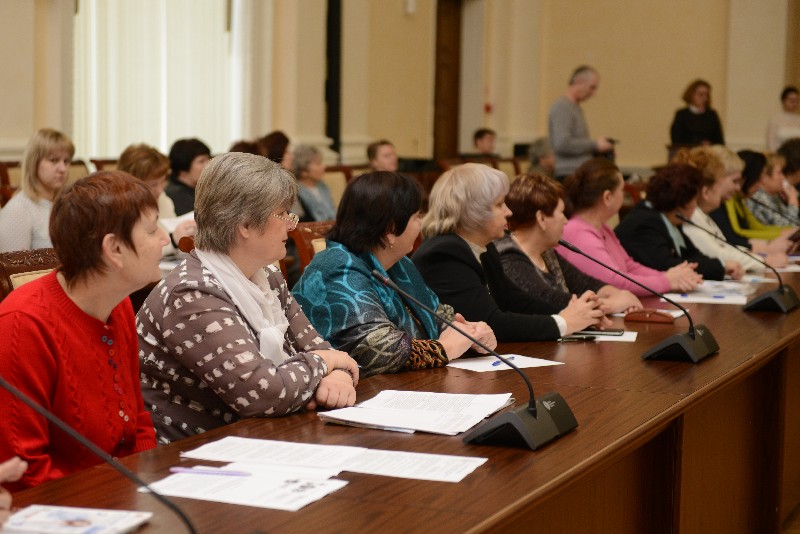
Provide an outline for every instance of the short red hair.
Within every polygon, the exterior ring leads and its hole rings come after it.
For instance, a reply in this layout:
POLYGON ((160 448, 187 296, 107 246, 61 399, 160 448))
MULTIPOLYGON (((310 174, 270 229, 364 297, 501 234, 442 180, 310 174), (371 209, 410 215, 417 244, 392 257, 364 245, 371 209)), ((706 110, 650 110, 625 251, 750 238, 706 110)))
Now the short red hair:
POLYGON ((146 211, 158 211, 156 200, 142 181, 123 171, 100 171, 83 178, 66 187, 56 200, 51 211, 49 230, 54 249, 62 265, 61 271, 69 286, 93 272, 101 272, 104 268, 102 261, 102 243, 106 234, 113 234, 135 252, 132 236, 132 229, 146 211))

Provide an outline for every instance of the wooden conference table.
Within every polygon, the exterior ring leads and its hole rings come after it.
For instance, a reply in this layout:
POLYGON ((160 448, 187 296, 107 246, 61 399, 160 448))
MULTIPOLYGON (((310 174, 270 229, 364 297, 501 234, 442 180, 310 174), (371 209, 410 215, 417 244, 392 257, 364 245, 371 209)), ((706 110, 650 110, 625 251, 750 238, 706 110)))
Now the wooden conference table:
MULTIPOLYGON (((560 391, 571 407, 580 425, 575 431, 535 452, 520 449, 462 444, 462 436, 414 435, 322 424, 312 412, 276 419, 247 420, 122 460, 148 482, 167 476, 169 467, 180 464, 179 452, 227 435, 396 450, 487 457, 488 462, 457 484, 400 479, 342 472, 349 485, 295 513, 175 498, 202 532, 466 532, 750 533, 779 532, 781 523, 800 500, 800 309, 789 314, 742 311, 738 305, 688 305, 696 323, 709 326, 719 343, 721 351, 698 364, 642 361, 641 354, 664 337, 687 329, 687 319, 679 319, 675 325, 627 324, 640 333, 636 343, 526 343, 502 345, 500 350, 557 360, 567 365, 524 370, 540 395, 550 391, 560 391)), ((105 464, 15 495, 15 506, 39 503, 146 510, 156 514, 143 532, 181 532, 185 529, 174 515, 105 464)), ((511 371, 478 374, 453 368, 372 377, 359 384, 358 395, 365 400, 383 389, 395 389, 473 393, 512 392, 519 403, 527 401, 524 383, 511 371)), ((787 275, 787 279, 797 285, 799 275, 787 275)))

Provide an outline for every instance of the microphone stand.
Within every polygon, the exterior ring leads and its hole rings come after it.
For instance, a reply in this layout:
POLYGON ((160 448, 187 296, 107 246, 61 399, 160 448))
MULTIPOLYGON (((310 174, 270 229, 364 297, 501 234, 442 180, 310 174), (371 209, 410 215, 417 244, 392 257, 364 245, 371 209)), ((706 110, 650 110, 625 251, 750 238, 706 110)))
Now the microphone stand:
POLYGON ((697 363, 711 354, 718 352, 719 346, 709 329, 703 325, 695 325, 688 310, 673 300, 643 284, 614 268, 589 255, 570 243, 560 238, 559 244, 569 250, 587 258, 614 273, 626 279, 654 295, 663 299, 683 311, 689 322, 689 331, 682 334, 675 334, 662 341, 642 355, 642 359, 687 361, 697 363))
POLYGON ((485 345, 444 317, 396 285, 393 281, 375 270, 370 273, 383 284, 423 309, 510 367, 522 377, 528 389, 529 397, 527 405, 518 407, 488 419, 476 427, 462 439, 466 443, 526 447, 531 450, 535 450, 571 431, 579 425, 567 403, 559 393, 551 392, 537 399, 534 396, 533 386, 527 376, 513 363, 485 345))
POLYGON ((37 403, 32 399, 0 376, 0 386, 8 391, 29 407, 38 413, 104 461, 117 471, 132 481, 138 486, 144 488, 163 504, 176 514, 186 526, 188 531, 192 534, 196 533, 195 528, 185 513, 175 503, 153 490, 141 479, 131 471, 115 460, 109 455, 54 414, 37 403))
POLYGON ((779 287, 761 294, 748 301, 742 308, 746 311, 778 311, 786 313, 796 308, 800 305, 800 300, 793 288, 784 284, 781 277, 776 269, 754 255, 735 246, 708 230, 693 222, 683 215, 678 213, 676 216, 685 223, 702 230, 716 239, 744 254, 764 266, 770 269, 775 275, 779 283, 779 287))

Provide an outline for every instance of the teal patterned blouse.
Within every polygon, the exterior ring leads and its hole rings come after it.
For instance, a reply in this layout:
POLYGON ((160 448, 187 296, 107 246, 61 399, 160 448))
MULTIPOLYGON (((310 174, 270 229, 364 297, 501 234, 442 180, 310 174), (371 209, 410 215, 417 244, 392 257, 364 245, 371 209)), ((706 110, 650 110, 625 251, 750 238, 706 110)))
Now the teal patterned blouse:
POLYGON ((348 352, 361 365, 361 377, 400 371, 411 355, 413 339, 438 339, 440 331, 439 320, 412 302, 407 302, 396 292, 385 286, 370 274, 373 269, 390 278, 400 287, 431 308, 441 312, 449 319, 454 315, 451 307, 440 305, 438 298, 427 286, 411 260, 405 256, 386 272, 372 253, 355 254, 339 243, 328 240, 326 250, 317 253, 294 288, 293 293, 308 318, 321 335, 337 349, 348 352))

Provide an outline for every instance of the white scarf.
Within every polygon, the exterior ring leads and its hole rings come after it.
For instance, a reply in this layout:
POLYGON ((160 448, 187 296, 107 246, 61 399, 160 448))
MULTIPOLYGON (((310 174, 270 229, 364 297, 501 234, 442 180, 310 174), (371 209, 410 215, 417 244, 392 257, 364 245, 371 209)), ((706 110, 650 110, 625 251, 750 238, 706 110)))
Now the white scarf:
POLYGON ((279 365, 290 357, 283 351, 284 337, 289 325, 288 320, 281 306, 280 300, 270 286, 265 271, 259 268, 251 279, 247 278, 228 255, 195 249, 196 254, 202 263, 214 276, 250 325, 259 334, 259 347, 261 355, 279 365))

